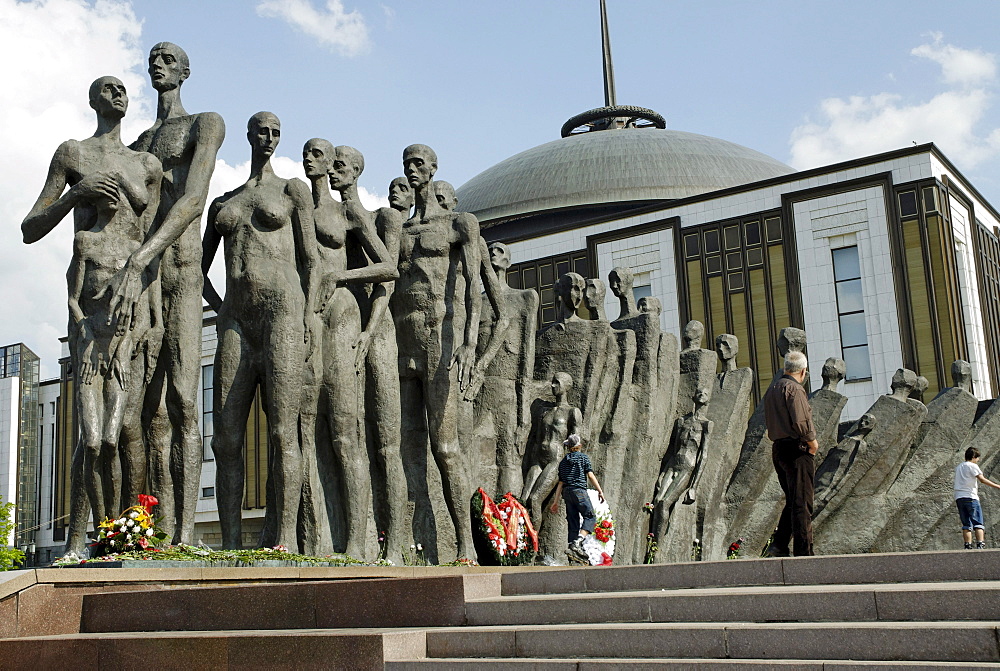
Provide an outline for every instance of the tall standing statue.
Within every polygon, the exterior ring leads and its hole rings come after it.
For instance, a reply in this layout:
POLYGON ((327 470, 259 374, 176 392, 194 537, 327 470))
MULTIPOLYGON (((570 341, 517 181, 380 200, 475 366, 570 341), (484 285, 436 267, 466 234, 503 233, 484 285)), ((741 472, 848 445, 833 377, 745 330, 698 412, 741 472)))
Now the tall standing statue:
POLYGON ((204 240, 205 299, 217 313, 217 346, 214 371, 214 433, 212 446, 217 462, 216 486, 223 545, 226 549, 242 548, 241 531, 245 468, 243 449, 248 416, 258 386, 267 418, 273 500, 274 539, 278 544, 297 548, 296 528, 300 504, 303 472, 298 427, 307 339, 312 338, 316 322, 319 280, 316 236, 308 188, 299 180, 278 178, 269 164, 280 138, 280 121, 270 112, 258 112, 247 123, 247 138, 251 146, 251 175, 245 184, 215 200, 210 208, 204 240), (225 240, 226 293, 224 302, 207 276, 221 241, 225 240))
MULTIPOLYGON (((704 409, 712 397, 708 387, 695 390, 692 396, 693 409, 676 421, 671 445, 663 461, 653 500, 653 532, 661 547, 658 557, 659 561, 680 559, 666 547, 668 532, 679 533, 672 529, 673 519, 676 515, 675 507, 679 500, 682 505, 691 505, 697 501, 699 488, 712 432, 713 424, 704 414, 704 409)), ((684 542, 680 544, 684 551, 690 547, 689 535, 680 531, 679 535, 684 542)), ((696 529, 691 525, 690 532, 696 529)))
POLYGON ((639 316, 642 312, 638 309, 633 290, 634 276, 630 268, 618 266, 612 269, 609 275, 609 285, 613 295, 619 299, 620 305, 620 312, 616 321, 621 321, 639 316))
POLYGON ((688 405, 696 390, 709 387, 715 375, 718 363, 717 356, 715 351, 702 348, 705 331, 704 325, 696 320, 691 320, 684 326, 682 334, 682 348, 679 359, 680 378, 678 385, 676 413, 677 418, 683 416, 688 412, 688 405))
POLYGON ((583 420, 581 411, 569 403, 568 394, 573 387, 573 378, 567 373, 557 372, 550 383, 554 404, 542 409, 535 421, 533 431, 529 441, 524 487, 520 498, 529 507, 531 519, 541 526, 544 500, 551 494, 558 480, 558 465, 562 455, 564 442, 570 435, 577 433, 583 420))
MULTIPOLYGON (((399 278, 392 296, 391 309, 396 323, 403 423, 420 423, 426 417, 431 449, 441 473, 445 498, 456 532, 459 557, 475 559, 468 508, 472 492, 468 474, 470 463, 459 443, 459 420, 462 391, 470 384, 474 366, 479 324, 479 224, 472 214, 449 212, 438 205, 432 179, 437 169, 437 156, 428 146, 418 144, 407 147, 403 154, 404 171, 414 194, 415 206, 414 215, 403 224, 400 245, 399 278)), ((404 429, 404 435, 420 434, 419 430, 411 432, 404 429)))
MULTIPOLYGON (((162 344, 157 366, 145 393, 145 414, 153 416, 146 433, 150 468, 149 479, 150 491, 158 497, 163 529, 177 542, 192 543, 203 456, 198 404, 201 375, 202 295, 203 291, 202 252, 199 222, 204 210, 218 151, 224 139, 225 127, 221 116, 211 112, 188 114, 181 103, 180 88, 190 74, 188 55, 174 43, 160 42, 151 49, 148 60, 151 83, 158 94, 157 119, 131 146, 133 150, 150 152, 161 161, 164 174, 158 211, 153 226, 153 234, 134 252, 116 280, 117 289, 111 302, 119 318, 137 309, 143 273, 158 268, 162 294, 162 344)), ((125 436, 127 443, 136 444, 140 436, 125 436)))
MULTIPOLYGON (((69 286, 69 340, 71 363, 78 379, 73 400, 79 411, 80 431, 71 466, 70 518, 66 552, 85 556, 88 512, 92 511, 95 524, 120 512, 121 485, 116 464, 123 423, 138 432, 147 361, 141 354, 142 348, 150 348, 150 294, 156 289, 151 272, 142 273, 134 313, 117 317, 112 309, 108 283, 145 239, 159 204, 161 164, 152 154, 133 151, 122 145, 119 130, 129 102, 124 85, 116 77, 101 77, 90 84, 89 99, 98 119, 95 135, 83 141, 70 140, 60 145, 53 157, 43 190, 21 227, 25 243, 34 243, 50 232, 72 209, 75 233, 71 265, 67 275, 69 286)), ((144 471, 134 471, 145 463, 126 460, 122 467, 127 482, 141 481, 144 471)))
POLYGON ((523 482, 521 463, 523 444, 530 426, 531 378, 534 362, 535 336, 539 298, 534 289, 523 290, 511 288, 507 281, 507 270, 511 264, 510 250, 504 243, 494 242, 487 247, 488 258, 497 279, 501 314, 490 314, 484 309, 481 318, 478 358, 471 386, 466 390, 466 398, 474 398, 478 426, 488 421, 495 442, 497 469, 497 495, 521 490, 523 482))

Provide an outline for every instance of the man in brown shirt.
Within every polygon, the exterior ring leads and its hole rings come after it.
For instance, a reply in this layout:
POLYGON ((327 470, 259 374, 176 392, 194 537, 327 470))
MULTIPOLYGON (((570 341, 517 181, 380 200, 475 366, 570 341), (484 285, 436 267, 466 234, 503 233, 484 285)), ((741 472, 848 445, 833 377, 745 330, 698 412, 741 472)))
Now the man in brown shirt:
POLYGON ((801 352, 790 351, 785 357, 783 376, 769 388, 763 399, 766 424, 769 438, 773 441, 772 460, 781 487, 785 495, 785 504, 770 547, 770 556, 789 556, 789 540, 794 539, 794 555, 799 556, 813 555, 812 538, 812 520, 815 466, 814 457, 818 449, 811 408, 803 385, 807 372, 807 359, 801 352))

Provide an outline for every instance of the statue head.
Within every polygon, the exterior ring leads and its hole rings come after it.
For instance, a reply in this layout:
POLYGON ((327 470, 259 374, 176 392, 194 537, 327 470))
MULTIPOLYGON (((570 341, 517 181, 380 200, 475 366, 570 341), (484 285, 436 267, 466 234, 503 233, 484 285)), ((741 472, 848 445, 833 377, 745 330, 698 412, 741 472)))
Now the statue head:
POLYGON ((910 396, 910 395, 917 386, 917 375, 913 371, 901 368, 896 371, 891 380, 891 385, 892 395, 902 400, 910 396))
POLYGON ((804 351, 807 343, 806 338, 806 333, 804 330, 792 327, 786 327, 780 330, 777 346, 780 355, 783 357, 790 351, 796 351, 800 352, 804 351))
POLYGON ((499 242, 493 242, 488 245, 490 260, 492 268, 499 273, 507 270, 511 264, 511 253, 509 248, 505 243, 499 242))
POLYGON ((573 384, 573 379, 571 375, 565 372, 556 372, 551 381, 551 389, 553 396, 558 397, 569 392, 572 388, 573 384))
POLYGON ((698 387, 693 394, 693 399, 695 411, 707 405, 711 399, 711 390, 705 387, 698 387))
POLYGON ((917 376, 914 389, 911 393, 911 397, 919 399, 929 386, 929 380, 923 376, 917 376))
POLYGON ((403 213, 408 213, 413 204, 413 194, 406 177, 396 177, 389 183, 389 193, 388 198, 390 207, 403 213))
POLYGON ((341 191, 355 184, 364 169, 364 157, 360 151, 350 146, 337 146, 336 154, 331 163, 329 174, 330 186, 335 190, 341 191))
POLYGON ((638 310, 643 313, 651 314, 658 317, 662 311, 662 304, 659 298, 650 296, 639 299, 637 306, 638 310))
POLYGON ((435 181, 433 185, 436 199, 440 206, 446 210, 452 211, 457 207, 458 201, 454 187, 448 181, 435 181))
POLYGON ((683 346, 682 349, 691 349, 693 348, 700 349, 704 337, 705 329, 704 325, 700 321, 694 320, 690 320, 684 327, 682 335, 683 346))
POLYGON ((151 85, 156 91, 161 92, 179 88, 190 75, 189 60, 185 51, 175 44, 168 42, 159 42, 151 48, 148 59, 148 70, 151 80, 151 85))
POLYGON ((718 335, 715 341, 715 348, 720 360, 724 362, 735 359, 739 351, 739 346, 738 339, 735 335, 729 334, 718 335))
POLYGON ((584 302, 590 311, 602 311, 606 294, 606 288, 603 282, 599 279, 587 279, 585 285, 584 302))
POLYGON ((971 393, 972 385, 972 369, 969 362, 962 360, 955 360, 950 368, 954 386, 971 393))
POLYGON ((311 179, 325 178, 328 174, 336 152, 331 142, 321 138, 312 138, 305 143, 302 154, 303 160, 303 166, 306 176, 311 179))
POLYGON ((836 391, 837 385, 846 377, 846 363, 841 359, 830 356, 825 362, 822 369, 822 376, 824 383, 823 388, 836 391))
POLYGON ((865 436, 876 426, 876 420, 875 416, 869 413, 865 413, 858 420, 854 433, 857 435, 865 436))
POLYGON ((555 292, 563 303, 567 310, 574 312, 578 309, 583 299, 586 284, 584 278, 580 275, 573 272, 563 274, 555 284, 555 292))
POLYGON ((124 85, 118 78, 111 76, 104 76, 95 80, 91 85, 89 91, 89 105, 100 117, 111 120, 119 120, 125 115, 128 105, 127 93, 124 85))
POLYGON ((632 292, 633 287, 634 277, 632 272, 629 268, 620 266, 612 269, 608 276, 609 286, 614 296, 619 298, 632 292))
POLYGON ((261 155, 270 158, 273 154, 280 141, 280 121, 272 112, 262 111, 255 114, 248 120, 247 129, 247 137, 254 155, 261 155))
POLYGON ((411 188, 415 189, 430 182, 437 170, 437 157, 435 152, 428 146, 421 144, 414 144, 407 147, 403 153, 403 163, 404 173, 411 188))

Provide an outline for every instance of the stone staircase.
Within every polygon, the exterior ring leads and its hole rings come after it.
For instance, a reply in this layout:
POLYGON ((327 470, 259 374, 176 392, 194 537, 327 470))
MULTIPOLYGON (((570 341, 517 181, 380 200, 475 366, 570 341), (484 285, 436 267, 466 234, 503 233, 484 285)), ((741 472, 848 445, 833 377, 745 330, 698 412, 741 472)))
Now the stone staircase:
POLYGON ((51 668, 71 664, 76 668, 135 668, 146 663, 161 668, 329 668, 413 670, 436 669, 822 669, 1000 669, 1000 550, 985 550, 688 563, 667 565, 493 572, 473 570, 460 575, 403 579, 323 580, 87 594, 83 599, 80 633, 0 639, 0 669, 51 668))

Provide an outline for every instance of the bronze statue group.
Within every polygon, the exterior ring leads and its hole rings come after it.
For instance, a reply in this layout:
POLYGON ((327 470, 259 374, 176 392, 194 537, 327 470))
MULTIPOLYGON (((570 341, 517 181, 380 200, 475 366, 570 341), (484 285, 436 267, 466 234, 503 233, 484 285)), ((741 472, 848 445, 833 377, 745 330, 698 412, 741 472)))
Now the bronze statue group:
MULTIPOLYGON (((738 344, 731 334, 718 337, 715 351, 700 348, 705 327, 693 321, 684 328, 684 348, 662 328, 657 298, 634 299, 630 270, 616 267, 607 278, 622 310, 614 322, 605 317, 605 283, 566 271, 553 286, 559 313, 554 324, 537 330, 538 293, 508 286, 511 251, 504 243, 486 244, 474 215, 460 212, 452 185, 434 179, 439 162, 432 148, 414 143, 402 153, 403 176, 389 184, 389 206, 371 213, 360 202, 357 182, 365 167, 360 151, 317 138, 306 141, 301 157, 309 184, 275 175, 270 163, 281 138, 280 120, 269 112, 257 112, 247 123, 251 173, 243 185, 207 204, 210 179, 226 128, 217 113, 186 113, 179 93, 191 70, 184 50, 162 42, 149 51, 149 76, 158 96, 157 121, 128 147, 119 136, 128 96, 120 79, 102 76, 89 89, 98 129, 90 139, 65 142, 56 150, 41 194, 22 226, 25 243, 37 242, 72 211, 76 236, 69 273, 69 343, 80 432, 72 463, 68 552, 85 556, 88 522, 115 516, 145 492, 157 496, 163 528, 175 543, 193 543, 203 450, 198 422, 203 300, 217 313, 212 448, 216 462, 216 492, 223 547, 242 548, 246 423, 258 392, 268 430, 267 507, 259 545, 284 545, 315 556, 343 552, 359 559, 374 559, 381 531, 385 558, 400 564, 404 547, 420 541, 431 561, 475 557, 469 504, 477 487, 520 496, 532 514, 545 554, 562 554, 566 520, 548 509, 566 436, 582 434, 616 515, 616 563, 687 559, 693 537, 723 553, 734 520, 764 495, 769 468, 758 463, 767 438, 746 429, 753 372, 735 365, 738 344), (226 281, 224 298, 207 277, 221 243, 226 281), (207 226, 202 237, 199 222, 207 206, 207 226)), ((836 502, 846 476, 833 465, 820 473, 837 484, 824 501, 836 502)), ((766 513, 739 523, 774 525, 766 513)))

